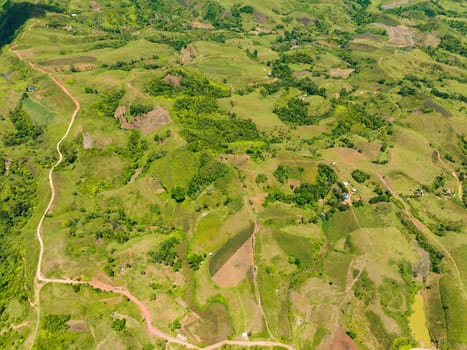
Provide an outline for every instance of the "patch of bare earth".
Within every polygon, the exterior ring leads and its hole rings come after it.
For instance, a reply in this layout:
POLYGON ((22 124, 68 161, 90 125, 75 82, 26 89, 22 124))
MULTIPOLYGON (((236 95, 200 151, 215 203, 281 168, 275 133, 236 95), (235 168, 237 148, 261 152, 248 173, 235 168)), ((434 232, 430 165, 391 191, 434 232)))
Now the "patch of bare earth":
POLYGON ((267 16, 263 13, 255 9, 253 13, 257 21, 261 23, 266 23, 268 19, 267 16))
POLYGON ((169 74, 167 74, 164 78, 163 80, 170 83, 171 84, 176 87, 178 87, 180 86, 180 82, 182 78, 183 77, 175 75, 169 74))
POLYGON ((95 11, 100 11, 100 5, 95 1, 89 1, 89 5, 92 10, 95 11))
POLYGON ((354 341, 341 329, 343 328, 338 328, 338 329, 335 333, 331 347, 331 350, 358 350, 358 348, 354 341))
POLYGON ((340 78, 347 79, 354 70, 349 68, 350 69, 332 68, 328 73, 329 76, 335 78, 340 78))
POLYGON ((93 148, 93 141, 91 135, 88 133, 83 133, 83 148, 85 149, 89 149, 93 148))
POLYGON ((337 147, 333 149, 333 150, 336 155, 337 156, 339 161, 343 163, 348 165, 353 166, 356 161, 359 160, 366 160, 366 157, 360 153, 356 150, 351 148, 339 147, 337 147))
POLYGON ((221 155, 217 158, 221 161, 223 161, 228 163, 238 168, 246 169, 248 165, 249 156, 247 155, 241 155, 223 154, 225 155, 221 155))
POLYGON ((190 45, 190 46, 181 49, 180 54, 182 64, 185 64, 191 62, 191 60, 197 56, 197 55, 196 51, 194 47, 190 45))
POLYGON ((246 275, 247 273, 254 265, 252 238, 250 238, 244 243, 218 271, 213 277, 213 280, 220 286, 224 288, 234 287, 240 283, 246 275))
POLYGON ((296 71, 298 72, 293 72, 293 76, 296 77, 303 77, 310 76, 313 74, 309 71, 296 71))
POLYGON ((122 127, 126 129, 139 129, 144 136, 148 135, 160 128, 169 124, 172 122, 169 112, 160 106, 156 106, 154 109, 149 112, 136 116, 134 120, 130 121, 126 119, 124 111, 126 111, 125 106, 120 106, 115 113, 115 116, 119 121, 122 127))
POLYGON ((141 173, 143 169, 144 168, 140 167, 136 169, 134 174, 132 176, 129 182, 129 183, 133 183, 141 173))
POLYGON ((410 29, 405 25, 391 26, 383 25, 378 23, 378 26, 385 28, 389 39, 388 41, 389 43, 399 47, 414 46, 414 39, 413 37, 415 32, 410 29))
POLYGON ((192 21, 192 27, 198 29, 212 29, 214 28, 211 23, 203 23, 194 21, 193 23, 192 21))
POLYGON ((382 9, 386 10, 395 8, 408 3, 408 0, 398 0, 396 1, 392 1, 388 3, 381 6, 382 9))
POLYGON ((111 137, 106 136, 99 138, 96 142, 96 146, 100 149, 104 148, 104 147, 109 145, 112 144, 113 141, 111 137))
POLYGON ((69 328, 68 330, 71 332, 86 332, 88 328, 86 322, 82 320, 70 320, 66 322, 66 324, 69 328))

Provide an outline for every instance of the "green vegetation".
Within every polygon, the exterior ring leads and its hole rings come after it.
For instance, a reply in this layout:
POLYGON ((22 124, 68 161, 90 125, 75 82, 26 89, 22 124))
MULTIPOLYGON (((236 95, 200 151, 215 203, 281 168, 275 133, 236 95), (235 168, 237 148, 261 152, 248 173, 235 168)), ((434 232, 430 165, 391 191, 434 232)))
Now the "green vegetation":
POLYGON ((467 201, 466 44, 465 7, 458 1, 318 1, 107 0, 0 0, 0 303, 0 349, 166 348, 165 342, 149 336, 134 297, 148 310, 154 327, 200 348, 248 334, 249 342, 276 339, 296 349, 321 349, 345 341, 363 349, 408 349, 417 347, 419 325, 420 305, 413 302, 422 295, 430 340, 437 349, 462 350, 465 343, 465 209, 467 201), (35 284, 39 247, 37 231, 44 243, 40 274, 63 283, 35 284), (132 297, 91 288, 100 282, 131 293, 132 297), (55 198, 45 214, 50 197, 49 170, 61 158, 51 174, 55 198), (69 124, 78 101, 80 106, 73 123, 69 124))

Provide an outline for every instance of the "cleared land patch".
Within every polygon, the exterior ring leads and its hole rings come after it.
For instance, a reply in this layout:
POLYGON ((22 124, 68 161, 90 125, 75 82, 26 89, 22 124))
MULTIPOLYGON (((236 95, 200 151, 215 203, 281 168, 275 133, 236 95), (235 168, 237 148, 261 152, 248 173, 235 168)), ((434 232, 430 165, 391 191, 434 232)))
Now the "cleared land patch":
POLYGON ((220 286, 224 288, 234 287, 234 286, 238 285, 245 276, 250 268, 254 267, 254 258, 253 253, 252 238, 250 237, 227 261, 217 272, 213 277, 213 280, 220 286))

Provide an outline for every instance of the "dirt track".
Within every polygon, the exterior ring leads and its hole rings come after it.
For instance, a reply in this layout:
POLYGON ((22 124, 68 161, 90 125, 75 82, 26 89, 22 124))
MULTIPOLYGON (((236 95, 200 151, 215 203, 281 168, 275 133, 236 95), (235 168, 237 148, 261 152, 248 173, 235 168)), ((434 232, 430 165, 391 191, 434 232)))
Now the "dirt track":
POLYGON ((467 298, 467 293, 466 295, 464 284, 463 285, 461 274, 456 262, 452 256, 447 248, 443 245, 427 227, 413 215, 408 204, 393 190, 390 184, 387 179, 380 174, 376 174, 380 180, 384 185, 392 194, 395 198, 401 202, 404 207, 404 211, 410 220, 420 232, 421 232, 431 240, 440 248, 445 256, 451 260, 459 287, 465 300, 467 298))

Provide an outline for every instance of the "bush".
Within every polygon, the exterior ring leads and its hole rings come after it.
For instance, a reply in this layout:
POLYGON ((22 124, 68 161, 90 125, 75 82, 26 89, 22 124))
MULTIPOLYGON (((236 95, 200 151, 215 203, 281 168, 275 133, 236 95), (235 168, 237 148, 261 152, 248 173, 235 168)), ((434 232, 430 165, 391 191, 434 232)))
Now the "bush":
POLYGON ((180 203, 184 201, 185 200, 186 192, 184 188, 179 187, 175 187, 172 191, 171 193, 171 197, 173 200, 174 198, 176 202, 180 203))
POLYGON ((358 169, 352 171, 351 175, 355 181, 356 181, 359 183, 363 183, 370 178, 370 175, 358 169))
POLYGON ((115 330, 119 332, 124 330, 126 327, 126 319, 124 318, 120 318, 122 319, 113 319, 112 322, 111 327, 115 330))

